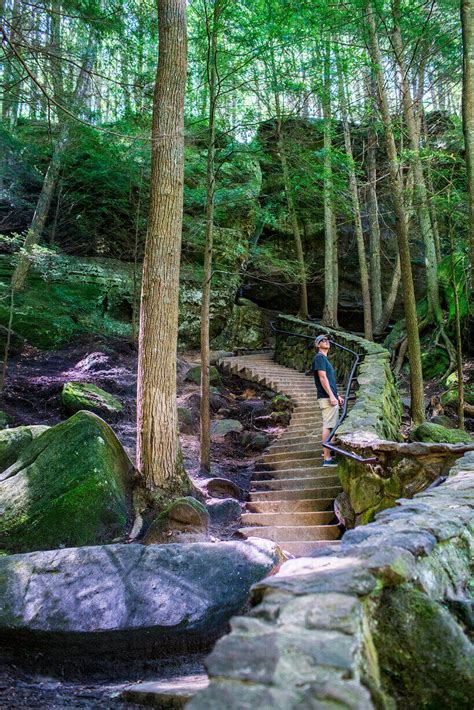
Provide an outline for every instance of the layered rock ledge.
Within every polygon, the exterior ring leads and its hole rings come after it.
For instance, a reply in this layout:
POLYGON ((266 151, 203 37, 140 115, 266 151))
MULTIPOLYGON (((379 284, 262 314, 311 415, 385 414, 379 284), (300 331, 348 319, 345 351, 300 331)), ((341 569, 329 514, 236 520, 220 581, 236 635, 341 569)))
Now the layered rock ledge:
POLYGON ((456 462, 446 483, 416 495, 412 500, 399 500, 397 507, 378 513, 375 522, 345 533, 339 550, 322 550, 311 557, 287 561, 276 575, 253 586, 253 608, 248 616, 231 620, 232 633, 218 641, 206 664, 212 681, 187 707, 191 710, 254 707, 290 709, 334 707, 367 710, 373 708, 472 707, 474 696, 473 598, 470 589, 474 556, 474 452, 467 453, 456 462))

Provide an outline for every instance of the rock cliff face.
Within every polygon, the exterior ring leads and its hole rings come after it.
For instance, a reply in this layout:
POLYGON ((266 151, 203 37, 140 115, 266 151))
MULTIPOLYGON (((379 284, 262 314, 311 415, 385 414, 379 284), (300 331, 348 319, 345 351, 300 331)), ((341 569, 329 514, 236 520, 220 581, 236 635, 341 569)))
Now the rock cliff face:
MULTIPOLYGON (((73 257, 55 255, 46 257, 35 258, 25 292, 16 295, 12 328, 19 348, 23 340, 41 349, 49 350, 62 346, 82 333, 96 333, 108 336, 130 337, 132 332, 132 320, 134 304, 139 307, 140 283, 140 273, 135 283, 133 264, 110 259, 96 258, 81 259, 73 257)), ((194 274, 184 270, 180 286, 180 311, 179 344, 182 349, 198 347, 200 311, 202 296, 200 282, 194 274)), ((236 274, 214 279, 211 306, 211 336, 215 337, 223 330, 233 306, 239 282, 236 274)), ((11 259, 6 256, 0 256, 0 296, 6 296, 12 270, 11 259)), ((9 298, 0 298, 0 337, 0 348, 5 338, 5 329, 9 321, 9 298)))

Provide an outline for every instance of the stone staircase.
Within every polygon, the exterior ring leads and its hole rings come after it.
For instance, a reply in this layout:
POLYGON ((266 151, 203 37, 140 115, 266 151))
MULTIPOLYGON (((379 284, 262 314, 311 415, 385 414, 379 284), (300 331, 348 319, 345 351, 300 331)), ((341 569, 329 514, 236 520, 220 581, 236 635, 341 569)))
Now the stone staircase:
POLYGON ((257 382, 291 398, 294 408, 290 424, 281 437, 272 443, 256 466, 250 498, 242 518, 244 527, 239 531, 248 537, 255 536, 274 540, 286 551, 296 556, 303 556, 320 547, 339 544, 340 530, 334 515, 334 499, 341 489, 337 468, 322 467, 321 417, 313 378, 273 362, 271 353, 256 354, 222 358, 218 365, 224 370, 248 380, 257 382))

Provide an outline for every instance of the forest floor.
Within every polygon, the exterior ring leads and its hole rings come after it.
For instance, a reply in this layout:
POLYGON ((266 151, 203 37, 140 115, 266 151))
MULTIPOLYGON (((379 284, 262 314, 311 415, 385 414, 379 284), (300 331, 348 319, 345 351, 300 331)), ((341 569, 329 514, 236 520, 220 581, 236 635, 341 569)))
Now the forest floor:
MULTIPOLYGON (((134 461, 135 445, 137 351, 128 341, 86 337, 55 352, 44 352, 31 348, 11 357, 2 406, 11 419, 11 426, 40 424, 55 425, 68 417, 61 404, 61 390, 66 381, 80 381, 94 384, 117 396, 124 406, 123 412, 115 419, 108 420, 130 456, 134 461)), ((153 663, 153 668, 127 673, 116 681, 86 678, 72 681, 28 672, 7 661, 0 662, 0 708, 137 708, 141 706, 120 702, 119 695, 126 686, 139 680, 171 678, 177 674, 203 672, 202 656, 153 663)), ((269 442, 282 431, 282 427, 275 426, 270 419, 271 401, 275 393, 228 375, 221 375, 220 381, 213 389, 211 404, 213 419, 230 418, 239 420, 243 426, 243 432, 264 433, 269 442)), ((178 379, 178 406, 187 408, 191 422, 182 428, 181 441, 186 468, 198 488, 204 489, 204 479, 199 476, 199 386, 185 380, 186 371, 199 362, 198 352, 179 353, 177 365, 178 379)), ((249 487, 254 465, 262 453, 242 444, 242 434, 230 433, 224 437, 212 438, 212 475, 230 479, 241 488, 244 496, 249 487)), ((235 534, 239 522, 230 520, 228 524, 211 533, 226 540, 235 534)))

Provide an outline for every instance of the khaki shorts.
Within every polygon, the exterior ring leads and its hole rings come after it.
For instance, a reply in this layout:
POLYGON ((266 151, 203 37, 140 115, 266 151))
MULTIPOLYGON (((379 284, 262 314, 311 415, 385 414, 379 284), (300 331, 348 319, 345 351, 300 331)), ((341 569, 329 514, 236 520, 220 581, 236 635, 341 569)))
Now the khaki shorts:
POLYGON ((333 429, 336 425, 338 420, 339 414, 339 405, 331 405, 329 398, 323 398, 318 400, 322 414, 323 424, 323 428, 329 429, 333 429))

